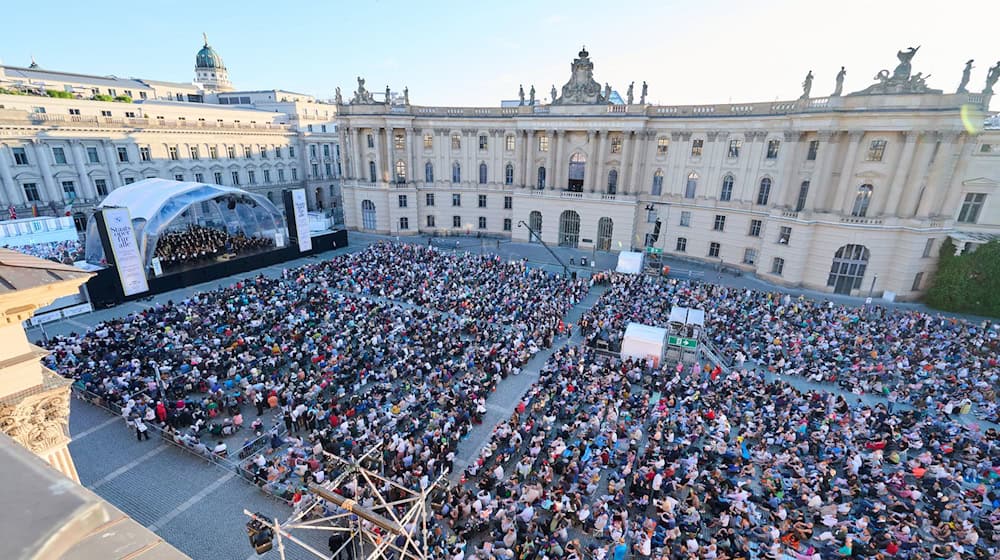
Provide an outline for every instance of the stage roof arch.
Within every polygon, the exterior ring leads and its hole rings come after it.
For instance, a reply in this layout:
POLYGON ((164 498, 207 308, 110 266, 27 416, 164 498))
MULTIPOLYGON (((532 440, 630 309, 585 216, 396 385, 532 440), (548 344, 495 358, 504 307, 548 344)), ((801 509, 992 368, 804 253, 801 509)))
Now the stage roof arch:
MULTIPOLYGON (((287 239, 287 230, 283 214, 267 197, 234 187, 194 182, 181 182, 153 177, 114 189, 94 210, 116 207, 128 208, 144 265, 148 268, 155 253, 156 243, 161 233, 174 226, 195 224, 224 229, 230 233, 273 238, 277 232, 287 239)), ((86 261, 93 263, 101 263, 105 256, 93 214, 88 221, 86 244, 86 261)))

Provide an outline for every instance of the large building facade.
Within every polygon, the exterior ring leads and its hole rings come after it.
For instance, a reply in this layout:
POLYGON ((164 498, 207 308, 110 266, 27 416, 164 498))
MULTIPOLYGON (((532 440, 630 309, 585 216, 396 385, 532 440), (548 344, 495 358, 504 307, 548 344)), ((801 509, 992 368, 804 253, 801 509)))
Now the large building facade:
POLYGON ((339 217, 340 150, 336 130, 336 106, 303 94, 279 90, 233 91, 224 64, 207 42, 196 55, 195 83, 187 84, 74 74, 29 67, 0 66, 0 200, 5 218, 11 205, 20 217, 36 212, 47 216, 71 213, 82 228, 90 209, 112 189, 150 177, 228 185, 267 195, 277 202, 285 188, 306 188, 311 209, 331 210, 339 217))
POLYGON ((659 106, 634 101, 631 87, 625 104, 610 103, 608 92, 592 78, 593 64, 584 50, 572 64, 572 77, 547 106, 523 101, 515 107, 424 107, 403 102, 377 103, 361 84, 352 101, 338 108, 340 142, 345 156, 343 194, 346 224, 358 230, 397 234, 428 233, 482 233, 526 241, 532 228, 548 243, 605 251, 653 248, 668 254, 736 266, 778 283, 854 295, 889 292, 904 300, 919 296, 934 271, 939 244, 947 237, 982 240, 1000 232, 1000 130, 982 127, 991 92, 945 94, 927 87, 919 73, 911 75, 908 57, 892 75, 885 71, 875 85, 854 94, 812 98, 806 90, 799 100, 725 105, 659 106))

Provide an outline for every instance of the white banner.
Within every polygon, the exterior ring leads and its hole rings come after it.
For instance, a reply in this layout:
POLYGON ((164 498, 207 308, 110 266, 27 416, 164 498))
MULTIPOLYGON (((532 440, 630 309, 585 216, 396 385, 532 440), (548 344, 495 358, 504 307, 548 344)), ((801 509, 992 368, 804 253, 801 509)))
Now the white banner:
POLYGON ((131 222, 130 213, 127 208, 107 208, 102 210, 116 268, 122 284, 124 295, 128 296, 149 291, 147 279, 131 222))
POLYGON ((285 245, 284 233, 277 231, 274 234, 275 246, 278 248, 283 248, 285 245))
POLYGON ((293 207, 293 212, 298 241, 299 251, 304 252, 312 249, 310 233, 310 227, 306 194, 304 189, 296 189, 291 191, 293 207))
POLYGON ((159 257, 153 257, 151 260, 151 265, 153 269, 154 275, 158 277, 163 274, 162 265, 159 257))

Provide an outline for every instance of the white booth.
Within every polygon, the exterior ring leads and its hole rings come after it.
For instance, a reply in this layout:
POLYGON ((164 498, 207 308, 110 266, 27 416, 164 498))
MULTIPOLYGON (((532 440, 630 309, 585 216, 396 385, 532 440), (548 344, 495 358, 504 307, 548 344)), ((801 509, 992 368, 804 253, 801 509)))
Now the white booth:
POLYGON ((643 267, 643 261, 644 255, 640 252, 624 251, 619 254, 616 271, 620 273, 635 274, 641 274, 643 267))
POLYGON ((622 341, 620 355, 623 360, 630 358, 648 360, 652 361, 654 367, 658 367, 663 360, 666 346, 667 329, 632 322, 627 327, 622 341))

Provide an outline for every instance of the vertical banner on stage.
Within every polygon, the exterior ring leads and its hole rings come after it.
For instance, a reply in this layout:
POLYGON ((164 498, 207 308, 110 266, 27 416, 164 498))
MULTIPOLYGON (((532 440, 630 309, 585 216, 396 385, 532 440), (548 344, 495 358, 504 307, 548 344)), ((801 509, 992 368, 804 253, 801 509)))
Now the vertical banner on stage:
POLYGON ((114 265, 119 276, 123 292, 126 297, 145 292, 149 290, 147 279, 138 245, 135 236, 131 221, 130 213, 127 208, 104 208, 99 213, 99 225, 104 225, 100 229, 107 259, 109 263, 114 265))
POLYGON ((283 199, 285 204, 286 218, 290 237, 297 240, 298 246, 300 252, 306 252, 312 249, 306 193, 304 189, 295 189, 283 191, 283 199))

